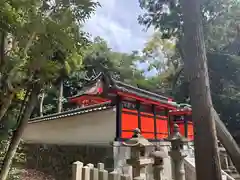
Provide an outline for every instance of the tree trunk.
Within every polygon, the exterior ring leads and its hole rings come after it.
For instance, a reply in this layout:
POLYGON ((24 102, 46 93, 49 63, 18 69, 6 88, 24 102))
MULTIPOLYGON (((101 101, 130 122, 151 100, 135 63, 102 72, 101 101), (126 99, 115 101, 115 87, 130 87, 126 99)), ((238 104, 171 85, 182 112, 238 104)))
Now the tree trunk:
POLYGON ((24 113, 17 129, 13 134, 13 136, 7 152, 4 159, 0 174, 0 180, 6 180, 11 166, 12 161, 16 152, 21 139, 22 133, 23 135, 24 130, 27 125, 28 121, 35 106, 37 101, 38 88, 37 87, 33 89, 30 95, 29 99, 25 108, 24 113))
POLYGON ((60 80, 59 87, 58 103, 58 113, 62 112, 62 108, 63 94, 63 80, 60 80))
POLYGON ((226 150, 229 156, 238 172, 239 174, 240 172, 240 150, 237 144, 227 129, 223 123, 220 119, 216 111, 213 108, 213 113, 216 124, 217 134, 220 141, 226 150))
POLYGON ((0 101, 1 102, 0 105, 0 123, 2 119, 3 118, 12 102, 13 96, 14 98, 14 93, 10 92, 6 95, 4 96, 6 97, 2 97, 0 101))
POLYGON ((201 1, 197 0, 181 0, 181 4, 183 12, 184 30, 184 50, 185 54, 184 61, 184 71, 186 75, 187 80, 189 83, 189 89, 192 108, 192 116, 195 129, 195 135, 194 140, 195 150, 196 176, 198 180, 222 180, 221 173, 220 162, 218 152, 217 140, 215 123, 214 118, 212 101, 210 91, 207 62, 206 51, 204 41, 202 23, 201 17, 200 6, 201 1))
POLYGON ((45 96, 45 94, 46 93, 42 92, 40 98, 39 109, 39 113, 42 118, 43 115, 43 104, 45 96))

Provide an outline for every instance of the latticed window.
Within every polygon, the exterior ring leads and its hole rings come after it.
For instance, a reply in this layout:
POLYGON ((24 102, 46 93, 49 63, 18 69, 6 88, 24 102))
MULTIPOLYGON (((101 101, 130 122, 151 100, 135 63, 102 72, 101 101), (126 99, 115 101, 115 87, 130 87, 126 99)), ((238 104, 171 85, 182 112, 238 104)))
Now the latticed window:
POLYGON ((132 102, 126 101, 121 102, 123 103, 123 108, 135 110, 136 108, 136 104, 135 104, 132 102))

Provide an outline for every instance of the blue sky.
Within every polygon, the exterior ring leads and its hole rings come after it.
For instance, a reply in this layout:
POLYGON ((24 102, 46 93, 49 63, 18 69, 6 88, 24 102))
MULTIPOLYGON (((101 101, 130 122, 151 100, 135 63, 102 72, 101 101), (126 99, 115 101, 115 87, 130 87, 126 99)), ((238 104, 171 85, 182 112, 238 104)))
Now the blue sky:
POLYGON ((99 0, 102 7, 99 7, 96 12, 92 17, 85 25, 85 30, 90 33, 93 37, 100 36, 107 41, 108 45, 115 51, 124 52, 130 52, 134 50, 142 50, 145 43, 152 34, 152 31, 143 31, 144 27, 139 25, 137 19, 140 14, 142 14, 142 11, 139 6, 138 0, 99 0))

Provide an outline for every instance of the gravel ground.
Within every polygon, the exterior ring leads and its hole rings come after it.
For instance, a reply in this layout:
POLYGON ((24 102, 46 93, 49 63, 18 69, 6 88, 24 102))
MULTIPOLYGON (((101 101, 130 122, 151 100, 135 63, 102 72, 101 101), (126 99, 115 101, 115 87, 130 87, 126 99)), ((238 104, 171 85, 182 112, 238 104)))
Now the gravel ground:
POLYGON ((26 180, 56 180, 56 179, 39 171, 37 171, 33 169, 27 169, 23 170, 21 175, 21 179, 26 180))

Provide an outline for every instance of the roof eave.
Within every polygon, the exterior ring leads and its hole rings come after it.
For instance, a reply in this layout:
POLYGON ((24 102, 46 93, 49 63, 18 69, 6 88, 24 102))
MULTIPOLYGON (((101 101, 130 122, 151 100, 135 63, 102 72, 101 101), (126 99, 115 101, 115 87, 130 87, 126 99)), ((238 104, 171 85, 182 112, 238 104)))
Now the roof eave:
POLYGON ((52 114, 41 117, 39 117, 33 118, 29 120, 29 123, 33 123, 43 121, 56 119, 61 118, 72 116, 88 113, 92 112, 99 111, 112 108, 115 106, 110 102, 105 102, 103 103, 94 105, 86 106, 88 107, 79 108, 67 111, 66 111, 59 113, 52 114))

